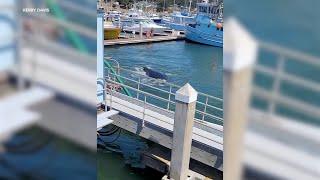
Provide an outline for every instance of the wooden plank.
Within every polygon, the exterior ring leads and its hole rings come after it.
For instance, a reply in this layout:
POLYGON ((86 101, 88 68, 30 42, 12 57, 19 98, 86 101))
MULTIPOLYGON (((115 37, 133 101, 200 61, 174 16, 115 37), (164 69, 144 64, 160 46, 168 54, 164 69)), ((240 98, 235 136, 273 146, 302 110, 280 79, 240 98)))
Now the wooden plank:
POLYGON ((99 130, 105 126, 110 124, 114 121, 108 118, 110 118, 110 117, 119 113, 119 111, 111 110, 106 112, 100 113, 97 115, 97 130, 99 130))

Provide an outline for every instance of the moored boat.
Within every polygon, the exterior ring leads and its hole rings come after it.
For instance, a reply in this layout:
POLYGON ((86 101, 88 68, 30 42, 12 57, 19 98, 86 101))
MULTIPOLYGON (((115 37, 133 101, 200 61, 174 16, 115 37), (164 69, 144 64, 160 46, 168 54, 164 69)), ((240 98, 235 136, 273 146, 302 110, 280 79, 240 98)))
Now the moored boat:
POLYGON ((170 17, 162 19, 162 23, 163 23, 168 27, 175 30, 181 31, 185 31, 187 24, 193 24, 195 21, 195 16, 191 15, 188 13, 183 13, 176 11, 178 12, 174 12, 170 17))
POLYGON ((144 33, 148 32, 153 31, 153 33, 162 33, 169 28, 158 25, 148 18, 144 18, 140 17, 138 18, 132 18, 125 20, 122 21, 123 26, 123 31, 138 32, 140 32, 140 25, 142 26, 143 32, 144 33))
POLYGON ((222 1, 218 0, 213 3, 209 3, 206 1, 197 4, 197 10, 198 10, 196 18, 196 23, 194 24, 190 24, 186 26, 186 38, 187 40, 199 43, 213 46, 222 47, 223 45, 223 15, 222 17, 223 6, 222 1))
POLYGON ((121 30, 120 28, 113 25, 112 22, 105 22, 104 27, 104 39, 107 40, 117 39, 119 37, 121 30))

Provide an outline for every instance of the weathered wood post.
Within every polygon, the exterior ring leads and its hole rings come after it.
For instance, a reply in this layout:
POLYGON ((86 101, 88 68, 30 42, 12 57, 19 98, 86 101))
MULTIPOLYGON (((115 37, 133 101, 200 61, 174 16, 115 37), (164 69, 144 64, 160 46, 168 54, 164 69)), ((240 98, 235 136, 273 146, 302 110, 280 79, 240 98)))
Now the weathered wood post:
POLYGON ((173 138, 171 158, 170 173, 170 179, 179 180, 187 180, 187 175, 189 168, 190 155, 192 139, 192 131, 194 122, 194 118, 196 105, 197 95, 198 93, 193 89, 191 85, 187 83, 177 91, 175 95, 176 105, 174 120, 173 138))
POLYGON ((248 116, 250 98, 251 86, 252 68, 256 58, 257 50, 257 44, 255 39, 234 19, 227 19, 225 23, 224 50, 224 58, 223 63, 224 71, 223 75, 224 83, 224 155, 223 176, 225 180, 238 180, 242 179, 243 162, 244 138, 248 116))

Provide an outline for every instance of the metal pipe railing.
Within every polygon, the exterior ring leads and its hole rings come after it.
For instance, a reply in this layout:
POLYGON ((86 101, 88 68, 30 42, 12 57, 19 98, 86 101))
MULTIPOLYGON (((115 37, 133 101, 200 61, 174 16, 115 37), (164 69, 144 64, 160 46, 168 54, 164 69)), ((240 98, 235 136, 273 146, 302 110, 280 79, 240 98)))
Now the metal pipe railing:
POLYGON ((277 56, 276 67, 274 68, 259 64, 255 65, 254 70, 255 72, 260 73, 269 77, 273 78, 273 85, 271 90, 267 90, 260 86, 254 84, 253 91, 253 95, 263 99, 269 103, 268 113, 275 114, 275 110, 277 105, 283 105, 288 108, 296 112, 300 112, 304 114, 309 117, 318 118, 320 117, 320 110, 319 106, 301 99, 295 96, 291 95, 285 95, 283 91, 282 93, 280 88, 283 83, 289 83, 293 85, 293 87, 306 89, 311 91, 317 94, 320 94, 320 83, 315 80, 311 80, 301 75, 296 75, 287 71, 286 68, 286 63, 291 62, 296 62, 304 64, 320 70, 320 59, 300 52, 295 51, 272 44, 259 41, 259 48, 264 51, 266 51, 277 56))
MULTIPOLYGON (((175 105, 175 102, 171 100, 171 96, 175 95, 174 91, 171 89, 175 88, 177 89, 180 87, 176 85, 169 84, 169 91, 141 82, 141 78, 142 77, 138 76, 138 80, 135 80, 131 78, 120 75, 121 71, 124 69, 120 67, 119 70, 120 68, 119 74, 118 74, 110 72, 108 68, 107 67, 107 72, 105 81, 110 84, 117 85, 121 87, 126 88, 136 93, 136 95, 134 98, 139 100, 139 97, 145 96, 143 98, 150 97, 160 101, 165 104, 166 104, 165 107, 161 107, 158 103, 156 106, 171 112, 173 111, 170 109, 171 105, 175 105), (155 94, 148 92, 144 91, 142 87, 146 87, 151 89, 159 93, 165 93, 166 98, 163 97, 156 93, 155 94), (121 79, 125 82, 121 83, 115 81, 116 77, 121 79), (136 87, 131 87, 134 86, 136 87)), ((209 119, 223 123, 223 119, 222 115, 223 113, 223 109, 210 104, 209 103, 210 96, 205 96, 205 102, 201 102, 199 101, 198 100, 197 105, 203 106, 203 109, 200 109, 198 107, 195 114, 200 116, 199 120, 200 119, 205 120, 209 118, 209 119), (215 115, 215 111, 217 111, 220 113, 217 115, 215 115)), ((200 94, 203 96, 206 94, 200 94)))
MULTIPOLYGON (((107 72, 108 76, 111 75, 115 76, 120 77, 123 79, 127 80, 131 82, 136 83, 141 86, 142 85, 146 87, 148 87, 161 92, 166 93, 170 95, 174 95, 176 94, 172 92, 172 87, 180 87, 178 86, 169 84, 169 89, 170 87, 171 91, 170 90, 168 91, 161 89, 157 87, 152 86, 145 83, 140 82, 124 76, 118 74, 107 72)), ((209 104, 206 105, 206 104, 199 101, 197 101, 199 104, 208 106, 209 107, 214 108, 220 111, 224 111, 222 110, 224 109, 216 107, 209 104)), ((206 97, 207 98, 211 98, 210 96, 205 94, 200 94, 206 97)))
MULTIPOLYGON (((110 96, 109 100, 107 97, 109 96, 106 96, 105 103, 106 101, 106 105, 108 105, 108 99, 110 103, 109 104, 110 109, 112 109, 113 103, 116 103, 120 105, 135 111, 141 113, 142 115, 143 127, 145 123, 145 117, 148 116, 158 120, 167 124, 168 124, 172 125, 173 124, 160 118, 152 115, 153 114, 146 113, 147 106, 151 106, 155 108, 159 108, 159 107, 153 104, 151 104, 147 102, 147 97, 149 97, 145 95, 143 101, 139 99, 134 99, 142 104, 143 104, 143 110, 141 111, 134 108, 128 105, 128 103, 115 102, 111 99, 115 96, 120 95, 118 96, 123 95, 122 93, 118 92, 114 89, 109 89, 105 88, 107 89, 101 90, 97 93, 101 93, 102 91, 107 92, 109 91, 110 96)), ((209 122, 209 124, 203 123, 204 122, 200 120, 195 118, 195 121, 203 126, 210 128, 213 128, 209 122)), ((199 137, 200 136, 208 139, 208 137, 201 136, 199 133, 199 137)), ((209 140, 216 142, 218 142, 219 144, 219 142, 212 139, 209 140)), ((163 109, 166 111, 172 113, 174 112, 170 111, 163 109)), ((214 130, 218 130, 219 132, 219 128, 214 130)), ((130 88, 130 86, 126 86, 129 88, 130 88)), ((118 83, 117 81, 116 83, 118 83)), ((221 131, 223 131, 222 129, 221 131)))
MULTIPOLYGON (((119 73, 120 75, 121 71, 127 72, 131 74, 134 74, 138 76, 147 78, 152 79, 154 78, 151 78, 148 76, 141 74, 140 74, 135 71, 129 70, 131 69, 126 69, 122 67, 119 67, 119 73)), ((203 96, 210 97, 208 98, 214 99, 218 101, 224 102, 223 101, 223 99, 210 95, 204 93, 198 92, 198 95, 203 96)), ((175 88, 178 89, 182 86, 178 86, 178 85, 167 82, 162 82, 166 85, 170 87, 170 86, 175 88)))

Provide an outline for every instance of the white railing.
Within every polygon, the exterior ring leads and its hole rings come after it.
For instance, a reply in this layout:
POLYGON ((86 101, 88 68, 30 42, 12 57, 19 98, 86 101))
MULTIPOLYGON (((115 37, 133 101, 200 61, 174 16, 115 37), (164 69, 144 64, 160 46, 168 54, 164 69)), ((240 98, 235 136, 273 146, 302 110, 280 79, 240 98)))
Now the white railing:
MULTIPOLYGON (((320 94, 320 83, 307 77, 303 77, 303 75, 298 75, 294 73, 288 71, 288 63, 297 63, 303 65, 298 67, 296 64, 295 68, 304 68, 303 66, 306 66, 311 67, 316 70, 320 71, 320 59, 306 54, 280 47, 276 45, 263 42, 259 41, 259 47, 260 51, 266 52, 276 56, 276 67, 273 67, 260 64, 256 64, 254 68, 255 72, 262 74, 273 79, 272 89, 270 89, 253 84, 253 95, 264 100, 268 103, 268 107, 266 111, 271 114, 277 114, 277 107, 280 105, 290 109, 292 111, 297 113, 301 113, 307 117, 319 120, 320 114, 320 104, 311 103, 301 98, 302 93, 311 92, 315 95, 320 94), (286 92, 281 91, 281 87, 284 83, 288 83, 294 87, 294 88, 306 90, 305 92, 300 90, 301 94, 287 95, 286 92)), ((319 96, 314 98, 320 98, 319 96)))
MULTIPOLYGON (((156 80, 145 75, 139 73, 135 71, 129 70, 121 67, 117 64, 116 66, 112 66, 116 73, 112 73, 109 68, 106 68, 106 79, 105 79, 107 86, 106 90, 110 92, 111 88, 116 86, 118 88, 120 87, 124 89, 125 87, 131 94, 132 98, 151 104, 167 111, 173 112, 175 108, 175 100, 174 102, 175 92, 181 87, 174 84, 166 82, 161 82, 161 86, 153 85, 148 82, 151 81, 156 81, 156 80), (120 79, 124 82, 122 83, 116 80, 120 79)), ((217 97, 212 96, 199 92, 198 96, 196 112, 195 118, 201 120, 219 124, 222 125, 223 123, 223 100, 217 97)))

